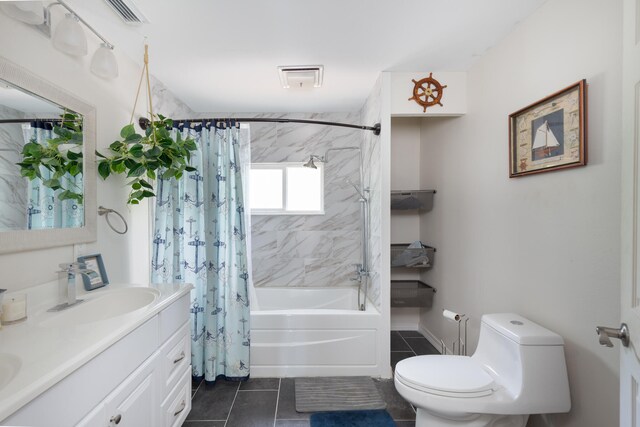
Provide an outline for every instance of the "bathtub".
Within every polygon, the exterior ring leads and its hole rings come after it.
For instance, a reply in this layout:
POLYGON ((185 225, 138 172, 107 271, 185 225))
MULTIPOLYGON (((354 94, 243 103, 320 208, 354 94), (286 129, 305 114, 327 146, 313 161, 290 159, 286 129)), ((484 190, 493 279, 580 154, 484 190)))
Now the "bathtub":
POLYGON ((379 363, 379 333, 381 316, 372 303, 368 302, 366 311, 357 310, 357 288, 282 288, 255 288, 251 304, 251 342, 250 355, 251 377, 339 376, 377 376, 384 372, 379 363))

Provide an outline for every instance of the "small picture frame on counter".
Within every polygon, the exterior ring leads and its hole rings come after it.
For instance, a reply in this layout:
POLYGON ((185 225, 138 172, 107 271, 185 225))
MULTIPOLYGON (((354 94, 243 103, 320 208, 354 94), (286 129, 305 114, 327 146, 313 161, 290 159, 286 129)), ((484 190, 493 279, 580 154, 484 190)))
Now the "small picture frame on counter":
POLYGON ((101 254, 93 254, 91 255, 81 256, 76 260, 80 263, 83 263, 90 272, 81 275, 82 277, 84 286, 87 291, 94 290, 107 285, 109 281, 101 254))

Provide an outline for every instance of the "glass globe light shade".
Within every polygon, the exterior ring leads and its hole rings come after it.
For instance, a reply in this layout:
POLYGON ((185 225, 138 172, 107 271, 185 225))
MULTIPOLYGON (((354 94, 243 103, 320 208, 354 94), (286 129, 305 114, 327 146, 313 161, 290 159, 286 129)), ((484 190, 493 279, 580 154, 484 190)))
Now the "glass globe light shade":
POLYGON ((10 17, 32 25, 39 25, 44 23, 44 8, 41 1, 0 1, 0 10, 1 10, 10 17))
POLYGON ((72 14, 66 14, 65 18, 59 23, 55 30, 53 37, 53 44, 56 49, 74 56, 84 56, 88 53, 87 40, 84 31, 76 16, 72 14))
POLYGON ((93 56, 90 67, 92 73, 100 77, 108 79, 116 78, 119 74, 118 69, 118 65, 112 47, 105 43, 103 43, 93 56))

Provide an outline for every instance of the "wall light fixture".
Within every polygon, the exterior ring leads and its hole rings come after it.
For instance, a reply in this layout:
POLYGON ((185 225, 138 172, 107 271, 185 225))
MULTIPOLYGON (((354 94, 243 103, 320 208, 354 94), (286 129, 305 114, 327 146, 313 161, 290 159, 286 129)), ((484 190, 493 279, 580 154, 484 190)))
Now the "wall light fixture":
POLYGON ((114 46, 109 42, 62 0, 56 0, 45 7, 41 1, 0 1, 0 10, 12 18, 34 26, 48 37, 50 37, 55 48, 61 51, 74 56, 86 56, 88 51, 86 35, 80 23, 81 23, 103 42, 92 58, 90 69, 93 74, 106 79, 112 79, 118 76, 118 64, 113 53, 114 46), (55 29, 52 38, 51 33, 52 23, 50 9, 54 6, 63 6, 68 12, 55 29))

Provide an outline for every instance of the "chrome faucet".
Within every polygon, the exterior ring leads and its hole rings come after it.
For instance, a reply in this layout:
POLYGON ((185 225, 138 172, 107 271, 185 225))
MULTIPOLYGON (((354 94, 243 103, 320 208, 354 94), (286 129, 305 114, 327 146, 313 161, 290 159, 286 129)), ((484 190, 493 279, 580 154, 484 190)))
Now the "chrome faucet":
POLYGON ((351 281, 355 281, 362 282, 362 281, 364 277, 368 277, 370 273, 364 269, 362 264, 354 264, 355 270, 355 276, 350 279, 351 281))
POLYGON ((86 264, 82 263, 75 262, 71 263, 65 263, 59 264, 60 270, 58 271, 59 285, 59 304, 47 311, 54 312, 61 311, 76 305, 84 301, 84 300, 76 298, 76 276, 79 274, 90 278, 91 273, 95 273, 93 270, 86 268, 86 264))

